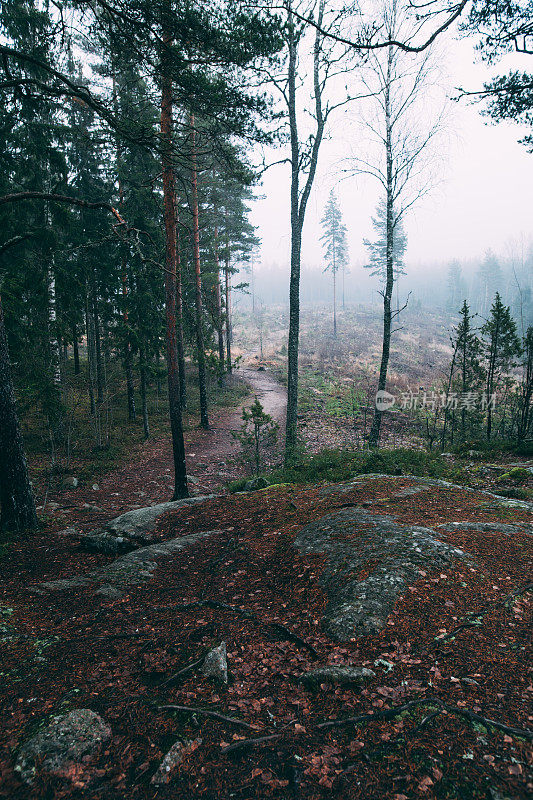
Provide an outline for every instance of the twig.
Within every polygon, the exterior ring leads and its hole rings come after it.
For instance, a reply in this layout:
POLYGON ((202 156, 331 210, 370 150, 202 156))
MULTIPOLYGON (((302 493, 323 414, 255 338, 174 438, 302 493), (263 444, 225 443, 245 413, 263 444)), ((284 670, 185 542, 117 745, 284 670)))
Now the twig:
POLYGON ((201 658, 191 663, 178 671, 171 676, 160 684, 159 683, 159 688, 165 687, 176 681, 179 678, 192 671, 203 663, 205 659, 205 654, 201 658))
POLYGON ((279 733, 269 735, 261 737, 243 740, 224 747, 221 751, 222 754, 227 754, 237 750, 251 748, 259 745, 265 742, 275 740, 281 737, 283 735, 280 731, 279 733))
POLYGON ((314 647, 299 636, 291 631, 284 625, 278 622, 269 623, 269 626, 284 635, 289 640, 307 649, 314 659, 318 658, 318 654, 314 647))
POLYGON ((210 717, 246 728, 252 730, 257 730, 254 726, 242 720, 226 716, 216 711, 206 710, 200 708, 180 705, 169 704, 167 705, 158 706, 159 710, 175 710, 187 712, 191 714, 198 714, 204 716, 210 717))
POLYGON ((372 713, 368 713, 348 718, 331 720, 318 724, 317 729, 325 729, 333 727, 343 727, 343 726, 381 719, 391 719, 414 707, 421 705, 429 705, 433 702, 437 702, 440 706, 440 701, 436 701, 425 698, 414 700, 400 706, 394 707, 387 709, 378 710, 372 713))
POLYGON ((455 636, 460 630, 471 627, 477 627, 478 623, 474 620, 478 620, 493 609, 505 606, 513 598, 518 597, 533 589, 533 581, 514 590, 503 599, 494 604, 487 606, 476 613, 468 613, 468 620, 457 626, 449 632, 439 637, 435 641, 436 645, 455 636))
MULTIPOLYGON (((391 719, 414 707, 426 705, 436 705, 438 709, 467 718, 482 724, 486 727, 491 727, 513 736, 533 741, 533 731, 529 729, 520 729, 495 721, 469 710, 447 704, 438 698, 421 698, 409 702, 403 705, 356 716, 343 719, 331 720, 318 724, 317 729, 323 729, 337 727, 383 719, 391 719)), ((432 715, 425 720, 426 724, 432 715)))
POLYGON ((227 754, 242 749, 252 748, 268 741, 272 741, 279 738, 284 734, 281 733, 297 721, 293 719, 286 724, 276 733, 260 737, 243 740, 234 743, 223 748, 221 752, 223 754, 227 754))

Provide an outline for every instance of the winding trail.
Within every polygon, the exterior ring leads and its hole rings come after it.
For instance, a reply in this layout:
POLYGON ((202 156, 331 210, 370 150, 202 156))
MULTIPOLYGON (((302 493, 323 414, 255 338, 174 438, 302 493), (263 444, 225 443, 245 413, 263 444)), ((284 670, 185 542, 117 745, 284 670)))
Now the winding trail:
MULTIPOLYGON (((60 516, 63 526, 76 523, 76 527, 87 528, 131 509, 169 500, 173 486, 172 455, 169 437, 160 437, 140 446, 127 464, 101 477, 95 490, 91 483, 69 490, 63 490, 55 496, 51 494, 52 506, 47 508, 47 513, 53 516, 60 516), (54 501, 58 504, 59 508, 54 508, 54 501)), ((191 479, 190 487, 193 494, 219 493, 225 482, 241 473, 242 469, 234 460, 240 448, 231 433, 241 426, 241 404, 230 408, 212 409, 210 414, 211 426, 207 431, 197 428, 187 431, 185 435, 188 473, 191 479)), ((246 381, 251 391, 244 405, 250 405, 256 395, 268 413, 283 427, 286 408, 286 390, 268 371, 246 366, 238 371, 233 379, 246 381)))

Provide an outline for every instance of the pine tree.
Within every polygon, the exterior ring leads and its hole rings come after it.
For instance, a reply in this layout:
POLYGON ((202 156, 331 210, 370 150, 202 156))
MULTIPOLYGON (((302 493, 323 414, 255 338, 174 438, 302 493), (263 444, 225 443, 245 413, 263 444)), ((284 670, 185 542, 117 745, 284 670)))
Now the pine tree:
MULTIPOLYGON (((465 299, 460 312, 460 321, 456 327, 454 339, 452 343, 456 354, 456 360, 457 374, 451 386, 464 396, 468 393, 480 391, 485 375, 481 362, 483 353, 482 344, 473 325, 473 318, 470 309, 465 299)), ((467 409, 463 402, 461 409, 461 430, 462 438, 465 439, 468 430, 471 435, 475 421, 474 412, 467 409)))
POLYGON ((516 332, 516 325, 511 315, 509 308, 502 303, 499 293, 497 292, 491 309, 490 316, 486 323, 482 326, 481 331, 485 339, 486 377, 486 392, 488 404, 487 413, 487 426, 486 431, 487 439, 491 439, 492 425, 492 398, 499 386, 502 379, 516 364, 515 360, 522 352, 520 340, 516 332))
MULTIPOLYGON (((365 239, 364 244, 369 254, 369 263, 363 266, 371 271, 371 276, 378 276, 381 282, 385 284, 386 278, 387 244, 387 213, 386 202, 382 199, 377 207, 375 216, 371 219, 375 233, 375 237, 373 241, 365 239)), ((407 237, 404 231, 402 222, 393 208, 393 242, 392 249, 394 282, 398 281, 399 277, 406 274, 403 258, 407 247, 407 237)))
POLYGON ((335 193, 332 188, 327 202, 321 222, 323 233, 319 240, 323 242, 326 265, 324 272, 330 271, 333 279, 333 335, 337 336, 336 295, 336 275, 339 270, 344 271, 348 262, 348 253, 346 237, 346 227, 343 223, 341 213, 335 193))

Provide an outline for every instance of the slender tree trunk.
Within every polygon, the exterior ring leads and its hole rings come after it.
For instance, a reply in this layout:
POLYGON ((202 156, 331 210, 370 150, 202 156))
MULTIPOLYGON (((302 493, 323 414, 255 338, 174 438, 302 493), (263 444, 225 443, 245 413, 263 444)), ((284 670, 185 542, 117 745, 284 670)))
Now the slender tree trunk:
POLYGON ((172 43, 168 31, 172 9, 170 0, 167 1, 163 10, 161 74, 162 78, 161 117, 162 161, 165 240, 165 299, 166 321, 166 346, 170 418, 171 426, 175 477, 174 500, 188 496, 187 477, 181 411, 179 369, 176 336, 177 257, 176 247, 175 179, 172 158, 173 141, 172 136, 172 82, 169 61, 169 49, 172 43))
POLYGON ((179 229, 179 221, 178 200, 175 195, 176 242, 176 323, 177 337, 178 365, 180 389, 180 404, 183 411, 187 406, 187 395, 184 340, 183 327, 183 299, 182 280, 181 257, 181 243, 179 229))
POLYGON ((73 345, 74 372, 75 376, 76 375, 80 374, 80 368, 79 347, 77 329, 75 322, 72 327, 73 345))
POLYGON ((88 389, 90 405, 90 412, 91 416, 95 416, 96 412, 96 408, 94 388, 96 384, 95 375, 94 335, 94 321, 93 316, 90 310, 90 305, 89 296, 87 292, 85 314, 86 328, 87 350, 88 384, 88 389))
POLYGON ((333 273, 333 333, 335 338, 337 335, 337 329, 336 306, 336 271, 334 268, 333 273))
POLYGON ((307 204, 315 176, 319 150, 325 126, 325 120, 322 109, 322 86, 319 73, 320 55, 320 37, 319 30, 323 20, 324 0, 320 0, 319 12, 317 20, 318 26, 315 37, 313 73, 315 104, 316 130, 309 160, 309 169, 304 188, 300 197, 300 144, 298 134, 296 99, 298 44, 294 21, 289 18, 288 47, 288 106, 291 154, 291 190, 290 197, 291 219, 291 269, 289 293, 289 314, 286 429, 284 461, 287 466, 295 459, 297 440, 298 390, 299 325, 300 321, 300 282, 302 234, 307 204))
POLYGON ((128 321, 127 298, 128 294, 127 277, 127 267, 124 259, 122 263, 122 274, 121 278, 122 286, 122 294, 124 303, 123 320, 125 329, 124 366, 126 378, 127 394, 128 416, 129 421, 132 422, 136 420, 136 413, 133 374, 132 355, 131 344, 128 329, 128 321))
POLYGON ((205 354, 203 334, 203 311, 201 265, 200 260, 199 221, 197 178, 195 122, 193 113, 190 121, 192 150, 191 155, 192 205, 194 262, 195 270, 195 310, 196 332, 200 403, 200 427, 207 429, 209 425, 208 421, 205 354))
POLYGON ((218 250, 218 226, 217 222, 218 210, 216 204, 214 204, 213 211, 215 220, 214 235, 215 280, 216 319, 217 336, 218 342, 219 364, 218 382, 219 386, 223 386, 224 364, 224 350, 223 327, 222 305, 220 279, 219 251, 218 250))
MULTIPOLYGON (((390 354, 391 324, 392 318, 391 305, 394 282, 394 210, 393 206, 394 200, 391 127, 390 88, 393 53, 393 47, 388 48, 388 61, 387 78, 384 97, 386 136, 385 146, 386 152, 386 283, 383 298, 383 337, 382 352, 377 391, 384 391, 386 387, 389 358, 390 354)), ((369 436, 369 446, 378 446, 382 417, 382 411, 376 407, 369 436)))
POLYGON ((225 210, 226 230, 226 248, 225 267, 224 271, 225 275, 225 318, 226 340, 226 368, 228 373, 232 374, 232 368, 231 345, 232 341, 231 320, 231 285, 230 262, 230 242, 228 228, 228 212, 226 206, 225 210))
POLYGON ((496 365, 498 354, 500 319, 499 315, 497 316, 495 330, 492 332, 489 359, 489 363, 487 373, 487 425, 486 438, 490 441, 492 430, 492 408, 490 400, 494 389, 494 385, 496 370, 496 365))
POLYGON ((11 528, 19 531, 35 528, 37 524, 35 505, 29 477, 25 452, 16 409, 16 405, 2 305, 0 296, 0 507, 0 528, 11 528))
POLYGON ((142 415, 144 439, 147 440, 150 434, 149 429, 149 421, 147 403, 147 382, 146 353, 144 345, 140 346, 139 353, 140 388, 141 395, 142 415))
POLYGON ((102 404, 104 397, 104 385, 101 340, 99 318, 97 290, 95 277, 93 272, 92 278, 91 295, 91 312, 93 320, 93 334, 96 376, 97 398, 98 404, 102 404))

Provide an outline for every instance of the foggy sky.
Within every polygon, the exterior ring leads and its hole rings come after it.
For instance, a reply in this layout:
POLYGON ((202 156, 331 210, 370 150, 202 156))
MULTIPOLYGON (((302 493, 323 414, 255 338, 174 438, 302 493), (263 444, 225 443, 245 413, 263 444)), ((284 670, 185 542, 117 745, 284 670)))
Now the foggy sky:
MULTIPOLYGON (((438 183, 429 196, 423 198, 406 219, 405 226, 408 236, 407 265, 410 271, 422 270, 425 264, 475 258, 491 249, 505 257, 521 241, 529 242, 533 237, 533 158, 518 141, 526 129, 511 123, 494 124, 479 114, 481 106, 462 101, 451 104, 446 133, 439 142, 438 159, 438 183)), ((304 232, 302 256, 303 264, 318 265, 322 264, 322 249, 319 241, 321 216, 330 188, 336 187, 348 235, 351 263, 355 266, 366 262, 366 251, 361 240, 372 237, 371 219, 380 194, 377 182, 365 176, 344 178, 341 160, 360 145, 361 130, 355 125, 360 113, 353 104, 349 111, 334 120, 329 139, 322 144, 316 180, 309 203, 304 232)), ((289 167, 284 165, 273 167, 266 172, 259 192, 265 196, 254 204, 251 218, 262 241, 260 261, 265 263, 289 264, 289 167)), ((474 39, 458 40, 449 36, 439 47, 446 75, 441 79, 442 93, 453 97, 457 86, 470 90, 480 89, 484 81, 511 68, 526 70, 531 67, 531 57, 511 55, 491 67, 483 63, 474 49, 474 39)), ((272 155, 272 161, 278 160, 282 154, 277 150, 272 155)))

